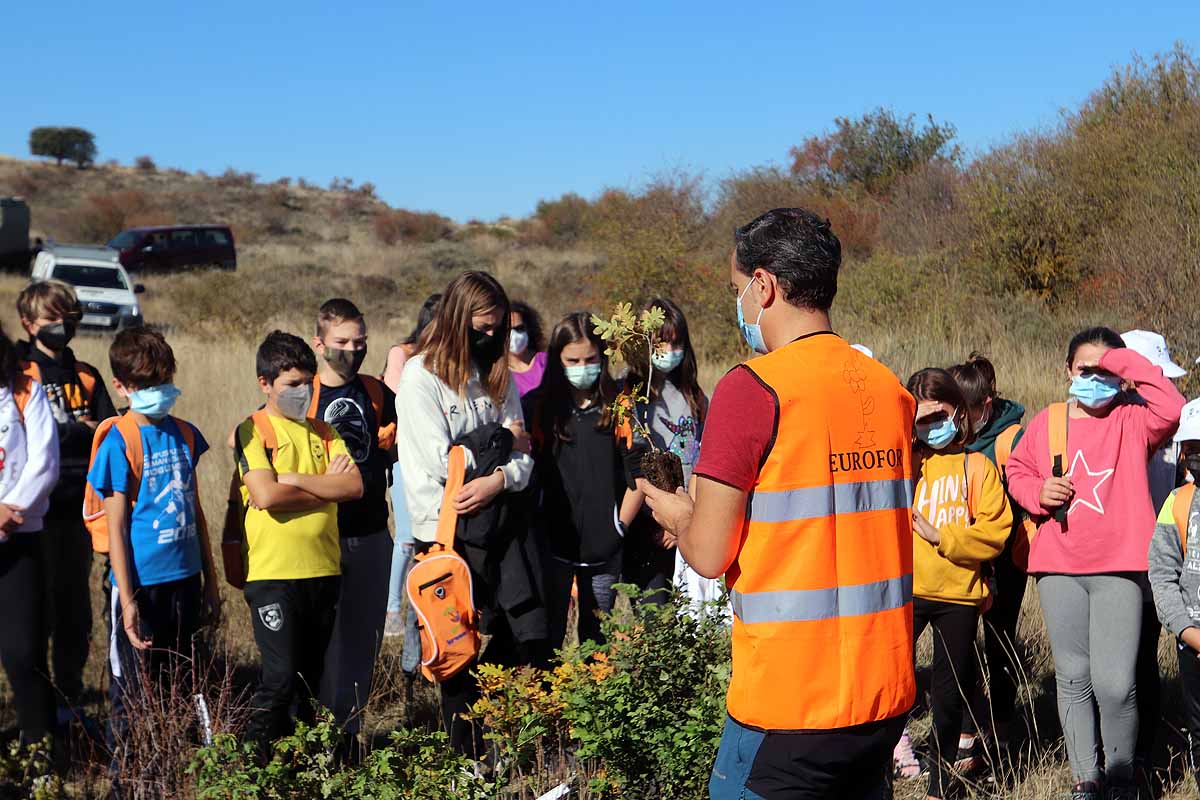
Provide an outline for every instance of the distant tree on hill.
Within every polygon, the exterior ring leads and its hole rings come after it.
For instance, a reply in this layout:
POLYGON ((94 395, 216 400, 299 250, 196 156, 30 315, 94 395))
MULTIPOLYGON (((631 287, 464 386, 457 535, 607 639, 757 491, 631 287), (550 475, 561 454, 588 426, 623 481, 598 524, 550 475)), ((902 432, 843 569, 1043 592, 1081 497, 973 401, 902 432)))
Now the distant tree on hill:
POLYGON ((790 172, 802 183, 831 192, 842 189, 857 189, 876 196, 887 194, 897 179, 932 161, 957 162, 961 153, 953 143, 956 133, 955 126, 936 122, 930 114, 924 127, 917 129, 913 115, 899 119, 891 110, 880 108, 857 119, 839 118, 835 120, 836 130, 824 136, 810 138, 790 151, 793 161, 790 172))
POLYGON ((29 152, 36 156, 45 156, 55 159, 61 167, 63 161, 73 161, 81 170, 96 160, 96 138, 91 131, 86 131, 82 128, 34 128, 29 134, 29 152))

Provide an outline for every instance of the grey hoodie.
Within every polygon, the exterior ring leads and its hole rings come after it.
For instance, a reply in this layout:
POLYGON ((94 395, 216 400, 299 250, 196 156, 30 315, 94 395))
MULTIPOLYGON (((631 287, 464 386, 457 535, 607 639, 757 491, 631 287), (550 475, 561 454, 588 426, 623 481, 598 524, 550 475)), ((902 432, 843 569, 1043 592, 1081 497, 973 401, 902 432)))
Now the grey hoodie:
POLYGON ((1192 626, 1200 627, 1200 490, 1194 495, 1188 514, 1187 552, 1185 557, 1173 513, 1173 505, 1178 490, 1171 493, 1159 514, 1149 550, 1149 578, 1159 619, 1177 639, 1185 629, 1192 626))

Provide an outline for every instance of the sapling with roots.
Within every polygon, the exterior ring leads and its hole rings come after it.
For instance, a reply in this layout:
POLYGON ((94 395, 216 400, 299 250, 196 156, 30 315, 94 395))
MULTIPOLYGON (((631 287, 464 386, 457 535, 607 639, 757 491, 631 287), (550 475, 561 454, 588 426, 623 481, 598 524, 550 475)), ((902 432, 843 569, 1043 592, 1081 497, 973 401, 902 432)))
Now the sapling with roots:
POLYGON ((607 345, 605 353, 617 368, 626 367, 631 376, 645 376, 645 382, 626 383, 626 389, 619 394, 612 405, 613 418, 618 432, 624 432, 630 445, 634 434, 644 439, 650 449, 641 460, 642 471, 649 482, 660 490, 672 492, 683 486, 682 460, 674 453, 663 451, 655 445, 648 426, 643 418, 644 410, 650 403, 650 389, 653 379, 653 353, 668 346, 659 339, 659 334, 666 321, 661 308, 649 308, 635 316, 630 303, 617 304, 610 318, 606 319, 594 315, 592 319, 596 333, 607 345))

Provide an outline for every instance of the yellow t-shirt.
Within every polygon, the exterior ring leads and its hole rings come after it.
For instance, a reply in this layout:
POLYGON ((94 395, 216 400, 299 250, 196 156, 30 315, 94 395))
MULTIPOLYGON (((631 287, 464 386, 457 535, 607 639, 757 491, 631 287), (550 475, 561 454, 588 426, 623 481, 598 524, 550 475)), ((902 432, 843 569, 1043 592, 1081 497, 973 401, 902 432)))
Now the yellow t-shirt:
MULTIPOLYGON (((297 512, 270 512, 248 507, 245 520, 248 555, 247 581, 301 579, 340 574, 340 552, 336 502, 314 510, 297 512)), ((237 430, 237 456, 240 475, 258 469, 272 469, 278 474, 290 473, 316 475, 325 474, 331 458, 349 454, 343 440, 335 433, 327 452, 325 443, 310 425, 271 415, 268 419, 274 428, 278 445, 269 459, 262 440, 251 420, 244 421, 237 430)), ((248 505, 249 493, 243 484, 242 499, 248 505)))

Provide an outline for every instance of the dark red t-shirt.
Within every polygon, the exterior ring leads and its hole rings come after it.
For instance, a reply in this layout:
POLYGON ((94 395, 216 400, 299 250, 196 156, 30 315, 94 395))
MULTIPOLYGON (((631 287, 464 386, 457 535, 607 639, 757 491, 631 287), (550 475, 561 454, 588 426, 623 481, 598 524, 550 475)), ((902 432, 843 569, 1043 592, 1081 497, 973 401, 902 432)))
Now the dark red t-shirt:
POLYGON ((776 431, 778 411, 776 396, 744 365, 740 365, 725 375, 716 385, 705 422, 705 431, 699 460, 694 470, 696 474, 747 492, 753 488, 776 431))

